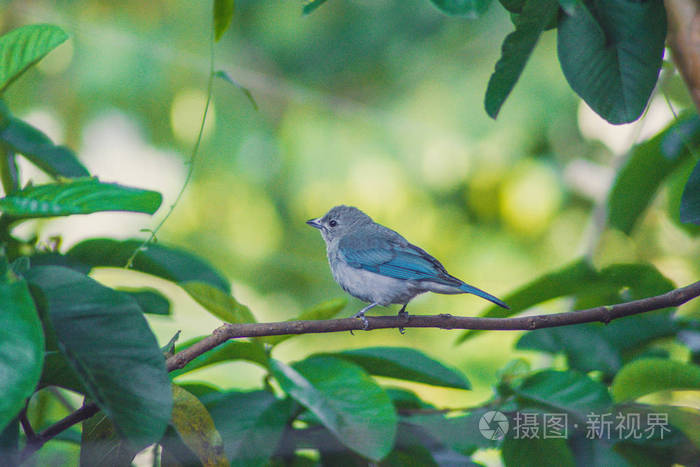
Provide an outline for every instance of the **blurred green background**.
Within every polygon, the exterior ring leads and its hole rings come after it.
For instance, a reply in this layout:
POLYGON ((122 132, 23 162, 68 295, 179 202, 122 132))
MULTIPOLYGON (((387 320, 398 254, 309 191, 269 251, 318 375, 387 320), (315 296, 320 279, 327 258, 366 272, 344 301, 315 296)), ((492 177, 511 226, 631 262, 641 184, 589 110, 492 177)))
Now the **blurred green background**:
MULTIPOLYGON (((546 32, 496 122, 483 111, 483 96, 505 35, 513 29, 506 12, 495 2, 482 19, 469 20, 444 16, 426 0, 331 0, 307 17, 301 15, 301 1, 238 1, 233 25, 216 47, 216 65, 251 90, 260 108, 256 112, 241 91, 222 80, 215 81, 213 105, 191 184, 157 239, 190 250, 207 259, 232 280, 235 297, 250 307, 259 321, 283 321, 324 300, 345 296, 330 275, 321 236, 303 222, 338 204, 353 204, 433 254, 455 275, 500 297, 546 272, 562 266, 588 252, 597 266, 626 261, 649 261, 680 286, 698 277, 700 248, 668 215, 668 195, 663 191, 631 238, 613 230, 597 235, 591 225, 593 207, 602 199, 627 148, 657 132, 673 118, 667 103, 657 94, 646 116, 636 124, 614 127, 595 116, 568 87, 556 59, 556 37, 546 32)), ((90 236, 135 237, 156 226, 182 186, 206 98, 211 8, 208 2, 5 1, 0 17, 3 32, 23 24, 47 22, 62 26, 72 37, 27 74, 5 96, 12 111, 76 151, 89 170, 103 179, 163 192, 164 206, 153 219, 137 214, 111 213, 36 222, 21 227, 20 235, 38 234, 47 245, 60 234, 63 250, 90 236)), ((410 329, 404 337, 394 330, 296 337, 275 348, 275 357, 288 362, 317 351, 378 345, 411 346, 464 371, 475 388, 470 392, 411 385, 418 394, 442 407, 468 406, 488 399, 499 368, 516 356, 525 356, 535 367, 553 364, 541 354, 512 351, 517 332, 492 332, 455 347, 458 332, 410 329)), ((181 329, 181 341, 210 332, 220 324, 175 286, 135 272, 102 269, 92 276, 111 285, 151 285, 174 300, 172 317, 148 317, 162 344, 181 329)), ((479 315, 489 304, 476 297, 429 295, 415 300, 407 310, 414 314, 479 315)), ((186 379, 205 379, 222 387, 259 388, 263 371, 246 363, 229 363, 189 374, 186 379)), ((558 299, 534 311, 565 311, 570 302, 558 299)), ((40 172, 25 164, 22 180, 42 180, 40 172)), ((349 316, 363 305, 353 298, 340 316, 349 316)), ((681 92, 672 101, 678 111, 688 105, 681 92)), ((374 310, 394 315, 398 308, 374 310)))

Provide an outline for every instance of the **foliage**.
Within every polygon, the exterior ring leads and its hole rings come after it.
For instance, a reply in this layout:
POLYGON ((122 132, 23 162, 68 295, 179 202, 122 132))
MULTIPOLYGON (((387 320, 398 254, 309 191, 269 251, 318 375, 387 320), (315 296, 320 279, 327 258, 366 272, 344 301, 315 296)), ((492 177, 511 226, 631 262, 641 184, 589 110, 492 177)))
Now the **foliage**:
MULTIPOLYGON (((159 192, 99 181, 67 146, 56 145, 46 134, 10 112, 8 105, 0 101, 0 168, 4 196, 0 200, 0 298, 3 328, 0 332, 0 457, 14 459, 40 441, 31 428, 47 428, 47 401, 77 395, 85 406, 95 403, 100 412, 83 421, 79 431, 66 429, 47 443, 79 445, 81 465, 130 465, 135 455, 149 445, 162 465, 366 464, 399 465, 473 465, 483 449, 497 448, 505 465, 638 465, 641 459, 682 464, 700 456, 700 410, 676 405, 663 398, 667 391, 700 390, 697 337, 700 323, 692 316, 679 319, 670 308, 611 322, 544 329, 522 334, 515 346, 543 358, 559 356, 562 364, 533 367, 523 359, 504 366, 487 400, 464 407, 437 407, 421 394, 421 389, 464 393, 473 389, 471 369, 449 365, 421 350, 405 346, 381 345, 309 353, 296 359, 282 358, 288 342, 301 341, 296 335, 232 340, 196 357, 183 368, 168 372, 165 359, 199 343, 202 336, 178 343, 179 332, 162 348, 145 314, 171 316, 170 295, 145 285, 135 288, 109 287, 89 276, 100 268, 125 268, 137 280, 154 277, 190 298, 216 319, 231 323, 254 323, 268 316, 240 302, 226 275, 197 253, 167 244, 99 237, 85 239, 65 250, 58 242, 47 250, 36 238, 23 239, 14 229, 36 219, 114 211, 154 214, 164 201, 159 192), (226 388, 185 379, 197 370, 231 362, 256 368, 264 377, 254 389, 226 388), (17 163, 20 155, 47 175, 49 182, 21 186, 17 163)), ((601 116, 614 124, 635 121, 645 110, 661 68, 666 14, 662 2, 614 0, 501 0, 516 29, 507 36, 486 92, 486 112, 495 118, 517 82, 543 33, 557 28, 559 62, 571 88, 601 116)), ((700 171, 696 164, 700 125, 697 115, 688 111, 652 138, 635 146, 618 172, 605 202, 605 225, 631 236, 659 193, 684 169, 677 212, 680 222, 698 223, 700 171)), ((654 265, 640 261, 598 265, 585 256, 531 280, 505 296, 511 310, 491 306, 482 316, 507 317, 550 305, 550 300, 565 299, 572 310, 645 298, 673 290, 676 285, 654 265)), ((69 36, 56 25, 23 26, 0 37, 0 90, 7 92, 24 73, 69 36)), ((474 18, 485 14, 489 1, 431 1, 446 14, 474 18)), ((234 1, 214 1, 211 40, 219 42, 234 16, 234 1)), ((346 299, 333 299, 306 309, 295 320, 332 319, 346 306, 346 299)), ((224 71, 209 72, 241 88, 257 110, 252 94, 224 71)), ((313 13, 326 0, 314 0, 303 6, 303 14, 313 13)), ((465 346, 480 333, 468 331, 456 339, 465 346)))

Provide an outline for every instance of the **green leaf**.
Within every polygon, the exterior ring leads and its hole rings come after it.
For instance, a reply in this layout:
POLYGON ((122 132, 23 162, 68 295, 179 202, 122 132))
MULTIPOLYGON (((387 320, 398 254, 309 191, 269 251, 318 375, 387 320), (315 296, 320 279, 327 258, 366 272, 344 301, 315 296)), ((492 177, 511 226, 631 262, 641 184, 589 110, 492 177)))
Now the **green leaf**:
MULTIPOLYGON (((482 315, 486 317, 509 317, 525 310, 536 304, 555 298, 574 294, 590 286, 592 280, 597 279, 597 273, 586 260, 579 260, 551 273, 545 274, 507 296, 504 300, 511 306, 510 311, 496 306, 491 307, 482 315)), ((481 332, 468 330, 457 339, 457 345, 481 332)))
POLYGON ((302 12, 303 15, 307 15, 311 13, 317 9, 320 6, 326 2, 326 0, 311 0, 303 7, 302 12))
POLYGON ((0 37, 0 93, 4 92, 9 85, 25 71, 44 57, 49 52, 68 39, 68 35, 58 26, 46 24, 37 24, 20 27, 0 37))
POLYGON ((84 421, 80 444, 80 467, 89 467, 101 465, 113 467, 129 467, 133 464, 131 462, 139 450, 130 445, 127 441, 118 435, 112 422, 104 413, 99 413, 84 421))
POLYGON ((526 0, 521 12, 515 31, 507 36, 503 43, 501 57, 496 64, 494 72, 489 80, 485 98, 485 105, 486 111, 490 117, 496 118, 502 105, 514 87, 539 39, 541 34, 557 13, 558 9, 558 4, 556 0, 526 0))
POLYGON ((235 10, 235 5, 234 0, 214 0, 213 13, 214 36, 215 41, 219 41, 222 36, 231 24, 235 10))
POLYGON ((219 70, 215 72, 214 76, 223 80, 237 87, 247 98, 253 107, 257 111, 258 109, 258 105, 249 89, 243 86, 231 77, 230 74, 222 70, 219 70))
POLYGON ((558 29, 558 55, 562 70, 572 89, 599 115, 613 124, 629 123, 639 118, 644 110, 654 88, 661 68, 666 34, 666 13, 662 2, 656 1, 634 2, 627 0, 598 0, 591 3, 591 10, 581 2, 576 6, 572 14, 564 16, 560 21, 558 29))
POLYGON ((645 395, 664 390, 700 390, 700 366, 672 360, 651 358, 635 360, 624 366, 617 374, 611 386, 611 392, 616 402, 633 400, 645 395))
POLYGON ((347 447, 371 460, 378 461, 385 457, 392 449, 396 433, 397 419, 395 410, 387 394, 359 367, 341 359, 324 356, 306 358, 290 367, 276 360, 271 360, 271 371, 284 391, 307 408, 347 447))
POLYGON ((80 377, 90 396, 115 424, 120 433, 131 441, 135 447, 148 445, 161 438, 169 421, 172 407, 172 396, 164 359, 156 340, 138 307, 130 297, 103 286, 92 279, 70 269, 54 266, 33 267, 25 276, 39 295, 38 304, 49 317, 61 350, 80 377))
POLYGON ((699 160, 690 157, 682 164, 670 175, 665 183, 666 191, 666 212, 668 217, 675 225, 683 230, 688 234, 695 237, 700 236, 700 225, 696 225, 681 218, 681 207, 683 203, 683 196, 686 186, 688 185, 689 179, 699 160))
POLYGON ((157 290, 150 288, 141 288, 135 289, 120 287, 117 290, 132 297, 141 309, 143 313, 159 315, 171 315, 170 305, 170 301, 157 290))
MULTIPOLYGON (((230 294, 230 285, 227 279, 204 260, 188 252, 159 244, 149 244, 136 255, 132 266, 135 270, 160 277, 176 283, 195 281, 204 282, 230 294)), ((74 260, 91 267, 103 267, 108 266, 122 268, 135 250, 141 247, 143 240, 129 240, 121 241, 103 238, 85 240, 76 245, 68 251, 66 255, 74 260)))
POLYGON ((9 268, 4 255, 0 251, 0 323, 0 392, 0 431, 2 431, 24 406, 26 398, 30 397, 39 381, 44 358, 44 334, 26 282, 16 277, 9 268))
POLYGON ((158 208, 162 201, 162 196, 157 192, 128 187, 110 183, 103 183, 93 178, 83 178, 68 182, 48 184, 28 187, 10 194, 0 199, 0 211, 17 218, 30 218, 64 216, 76 214, 86 214, 105 211, 127 211, 153 214, 158 208))
POLYGON ((548 410, 552 409, 558 413, 567 412, 580 421, 586 421, 586 415, 591 412, 600 413, 611 405, 611 399, 607 389, 604 385, 591 379, 587 375, 573 371, 567 371, 563 372, 551 370, 544 370, 533 375, 525 380, 520 387, 512 389, 526 407, 532 404, 548 410))
POLYGON ((216 427, 223 438, 226 455, 233 465, 267 465, 269 459, 275 451, 290 417, 291 417, 291 399, 279 400, 267 391, 254 391, 252 392, 231 392, 225 393, 212 404, 208 408, 216 427))
POLYGON ((453 16, 460 16, 474 19, 480 17, 486 10, 490 4, 490 0, 431 0, 431 3, 444 13, 453 16))
POLYGON ((65 356, 59 350, 52 350, 45 353, 44 364, 39 385, 39 388, 50 386, 58 386, 85 395, 89 394, 83 383, 81 378, 69 363, 65 356))
POLYGON ((90 175, 88 171, 77 158, 74 152, 65 146, 57 146, 44 133, 25 122, 15 118, 9 118, 4 126, 0 127, 0 140, 15 152, 21 153, 35 165, 54 178, 61 177, 71 178, 86 177, 90 175))
POLYGON ((564 11, 566 14, 570 15, 574 14, 576 7, 581 4, 581 0, 558 0, 560 6, 564 11))
MULTIPOLYGON (((343 297, 329 300, 321 303, 303 312, 296 317, 287 321, 308 320, 326 320, 335 317, 347 304, 347 299, 343 297)), ((261 341, 274 346, 290 338, 295 337, 295 335, 282 335, 278 336, 269 336, 260 339, 261 341)))
POLYGON ((473 411, 467 415, 447 417, 440 413, 433 413, 423 414, 419 413, 401 417, 401 421, 405 424, 421 427, 429 436, 444 445, 458 452, 465 453, 470 453, 477 449, 485 449, 497 447, 496 441, 488 438, 479 430, 479 423, 482 417, 492 409, 482 408, 473 411))
POLYGON ((187 293, 198 303, 213 315, 228 323, 254 323, 256 321, 250 310, 247 306, 241 304, 233 297, 229 294, 223 292, 219 289, 203 282, 191 281, 193 282, 184 282, 180 284, 187 293))
POLYGON ((655 195, 664 179, 689 158, 692 150, 696 145, 689 146, 682 144, 668 144, 678 132, 688 132, 690 126, 694 135, 693 140, 700 135, 700 118, 696 115, 685 115, 664 130, 653 138, 635 147, 632 151, 624 166, 620 169, 614 182, 608 200, 608 222, 611 226, 629 234, 655 195))
MULTIPOLYGON (((269 362, 269 358, 263 345, 257 341, 249 342, 238 340, 231 340, 197 357, 187 364, 185 368, 180 369, 170 372, 171 378, 208 366, 223 362, 239 360, 245 360, 259 364, 262 368, 267 368, 269 362)), ((176 346, 175 353, 179 352, 193 345, 207 336, 203 336, 189 340, 181 345, 176 346)))
POLYGON ((177 385, 173 385, 173 406, 171 424, 186 446, 195 453, 204 466, 228 466, 229 464, 224 453, 223 441, 215 426, 211 416, 206 408, 196 397, 177 385))
POLYGON ((684 188, 681 200, 680 211, 680 218, 682 222, 700 225, 700 162, 698 162, 692 172, 684 188))
POLYGON ((669 406, 654 406, 654 410, 660 412, 664 412, 668 414, 668 418, 670 423, 677 428, 698 448, 700 448, 700 412, 697 408, 674 406, 669 406))
POLYGON ((333 353, 327 355, 344 359, 350 361, 363 368, 372 375, 382 376, 423 383, 438 386, 448 387, 468 390, 471 386, 465 376, 459 371, 452 369, 414 349, 399 347, 369 347, 333 353))
POLYGON ((547 466, 558 467, 575 466, 576 464, 571 450, 568 446, 566 440, 561 438, 548 438, 518 439, 508 438, 503 442, 502 449, 502 454, 504 465, 508 467, 512 466, 523 467, 549 467, 547 466))

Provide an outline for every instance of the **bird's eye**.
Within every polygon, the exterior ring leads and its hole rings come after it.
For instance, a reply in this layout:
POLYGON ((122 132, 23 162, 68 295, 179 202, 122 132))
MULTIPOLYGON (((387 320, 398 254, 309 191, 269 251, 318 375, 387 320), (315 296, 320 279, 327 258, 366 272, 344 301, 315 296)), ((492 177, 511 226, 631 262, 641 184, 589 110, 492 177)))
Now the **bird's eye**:
POLYGON ((331 227, 335 227, 337 225, 337 221, 336 220, 332 220, 329 222, 329 226, 331 227))

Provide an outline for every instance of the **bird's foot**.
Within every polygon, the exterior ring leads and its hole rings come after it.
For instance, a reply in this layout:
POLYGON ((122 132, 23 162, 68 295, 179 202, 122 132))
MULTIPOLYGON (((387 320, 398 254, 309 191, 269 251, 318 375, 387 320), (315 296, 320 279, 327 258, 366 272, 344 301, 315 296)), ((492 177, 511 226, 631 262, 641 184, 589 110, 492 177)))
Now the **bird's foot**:
MULTIPOLYGON (((408 321, 409 313, 404 309, 406 309, 406 305, 404 305, 398 313, 398 319, 407 323, 408 321)), ((405 329, 402 327, 397 328, 399 329, 400 334, 405 334, 405 329)))
POLYGON ((369 327, 369 323, 364 313, 364 309, 360 311, 353 315, 353 318, 359 318, 362 322, 363 326, 363 330, 367 330, 369 327))

